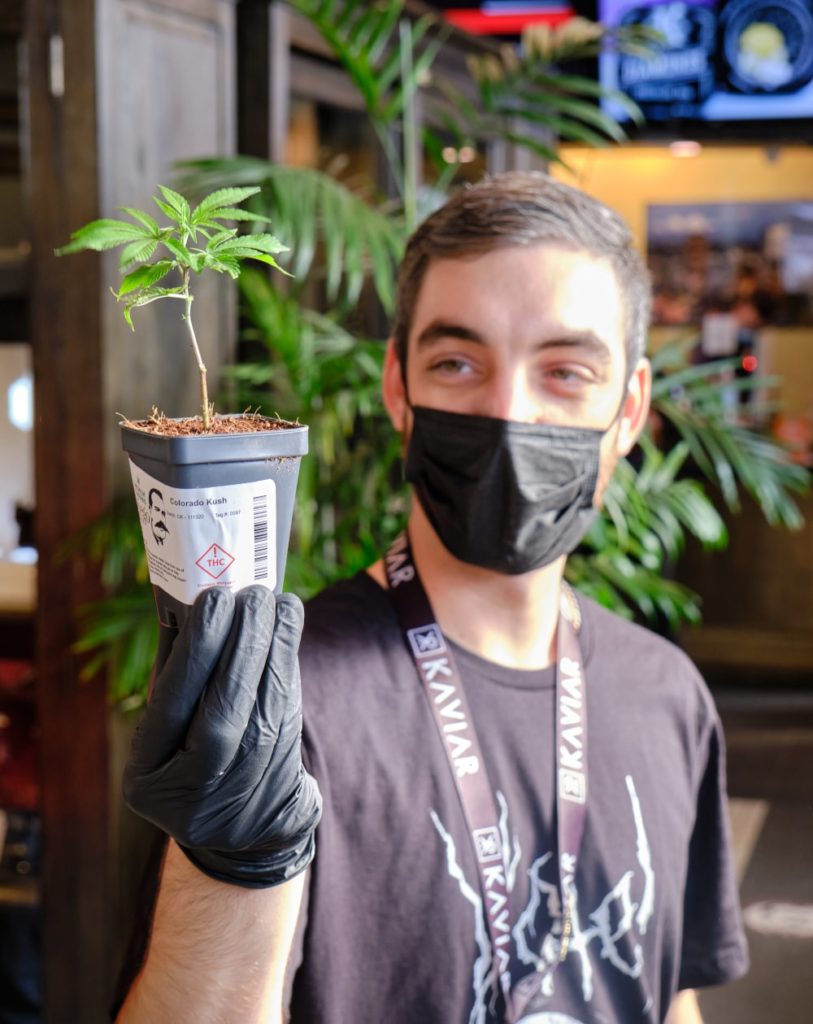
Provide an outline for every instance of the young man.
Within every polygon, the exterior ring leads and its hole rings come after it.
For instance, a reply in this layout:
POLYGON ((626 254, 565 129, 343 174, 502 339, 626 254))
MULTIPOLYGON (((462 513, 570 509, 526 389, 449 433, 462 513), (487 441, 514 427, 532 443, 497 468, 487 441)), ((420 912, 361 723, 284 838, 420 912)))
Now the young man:
POLYGON ((146 963, 120 1015, 120 1021, 278 1021, 287 962, 293 979, 290 1008, 292 1022, 603 1024, 700 1022, 693 988, 731 980, 747 968, 725 817, 723 736, 709 695, 691 664, 670 644, 572 594, 563 583, 565 559, 587 530, 616 461, 633 447, 648 414, 650 370, 643 352, 649 305, 647 277, 623 223, 601 204, 540 174, 507 174, 466 189, 426 221, 411 239, 400 276, 398 313, 384 371, 384 403, 404 442, 407 475, 415 491, 406 537, 366 573, 326 591, 309 605, 301 652, 305 772, 300 761, 296 650, 300 621, 296 600, 251 588, 237 596, 207 591, 161 673, 127 767, 125 790, 132 805, 171 835, 146 963))

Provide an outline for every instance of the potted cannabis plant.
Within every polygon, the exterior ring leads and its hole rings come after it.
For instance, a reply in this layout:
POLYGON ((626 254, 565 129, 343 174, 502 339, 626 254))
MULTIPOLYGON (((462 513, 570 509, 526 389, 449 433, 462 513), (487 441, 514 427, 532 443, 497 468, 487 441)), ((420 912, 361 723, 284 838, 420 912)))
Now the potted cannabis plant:
POLYGON ((287 248, 269 233, 240 234, 236 222, 267 222, 267 218, 240 207, 261 189, 255 187, 217 189, 193 207, 183 195, 162 185, 153 201, 170 223, 161 226, 150 213, 130 207, 121 208, 132 220, 100 219, 79 228, 58 254, 123 247, 119 263, 123 276, 115 295, 131 328, 135 309, 160 300, 178 302, 199 378, 200 406, 197 416, 172 419, 154 409, 147 419, 121 422, 123 448, 128 454, 150 576, 162 625, 174 630, 182 623, 188 607, 203 588, 220 585, 235 589, 257 582, 279 591, 283 578, 300 459, 307 451, 308 427, 253 412, 217 415, 208 397, 207 374, 193 322, 193 281, 207 273, 227 274, 237 280, 245 260, 255 260, 280 270, 274 257, 287 248))

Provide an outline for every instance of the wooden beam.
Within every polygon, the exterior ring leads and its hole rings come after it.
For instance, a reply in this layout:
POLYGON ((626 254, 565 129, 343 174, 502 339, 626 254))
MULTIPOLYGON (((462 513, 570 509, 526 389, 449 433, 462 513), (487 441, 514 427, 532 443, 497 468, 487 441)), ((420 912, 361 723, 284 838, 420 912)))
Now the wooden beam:
POLYGON ((264 0, 245 0, 237 6, 237 95, 238 149, 240 153, 280 162, 284 160, 288 128, 290 93, 290 11, 285 5, 264 0))
POLYGON ((109 984, 108 811, 107 710, 104 679, 81 683, 72 649, 77 607, 100 594, 95 571, 79 559, 59 561, 59 545, 103 511, 106 502, 103 451, 99 258, 92 254, 55 259, 53 249, 68 239, 70 231, 98 215, 95 60, 95 0, 28 0, 25 27, 27 62, 24 179, 32 243, 30 309, 35 388, 36 537, 39 554, 36 630, 37 698, 42 753, 42 778, 45 1023, 105 1021, 109 984))

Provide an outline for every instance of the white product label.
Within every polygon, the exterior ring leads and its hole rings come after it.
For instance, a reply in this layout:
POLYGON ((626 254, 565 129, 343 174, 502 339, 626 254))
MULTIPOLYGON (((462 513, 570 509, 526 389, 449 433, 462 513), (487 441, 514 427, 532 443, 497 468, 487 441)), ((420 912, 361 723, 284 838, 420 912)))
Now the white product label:
POLYGON ((182 602, 191 605, 201 590, 215 585, 234 590, 256 583, 272 588, 276 585, 276 498, 274 481, 270 480, 208 488, 178 489, 163 484, 130 462, 133 486, 141 523, 151 582, 182 602))

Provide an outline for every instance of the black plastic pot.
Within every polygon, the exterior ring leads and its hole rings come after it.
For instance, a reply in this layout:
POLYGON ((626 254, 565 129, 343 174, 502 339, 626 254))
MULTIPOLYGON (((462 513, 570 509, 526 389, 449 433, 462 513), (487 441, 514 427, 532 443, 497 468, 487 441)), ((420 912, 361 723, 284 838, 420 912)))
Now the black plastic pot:
POLYGON ((308 448, 308 427, 299 425, 259 432, 175 437, 162 436, 122 425, 122 444, 130 459, 135 493, 160 623, 173 633, 182 623, 198 591, 214 585, 236 589, 258 581, 280 593, 283 581, 300 460, 308 448))

